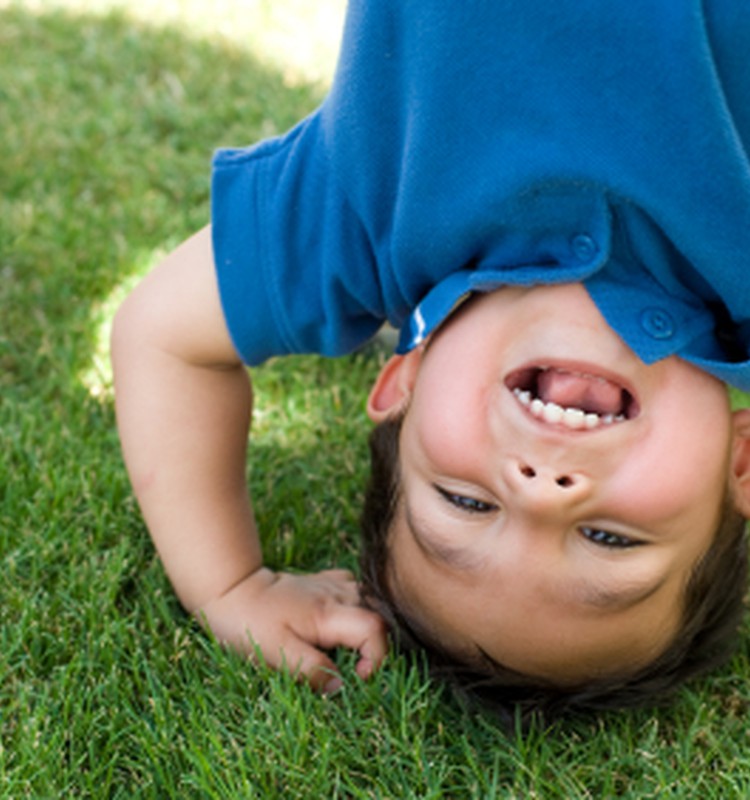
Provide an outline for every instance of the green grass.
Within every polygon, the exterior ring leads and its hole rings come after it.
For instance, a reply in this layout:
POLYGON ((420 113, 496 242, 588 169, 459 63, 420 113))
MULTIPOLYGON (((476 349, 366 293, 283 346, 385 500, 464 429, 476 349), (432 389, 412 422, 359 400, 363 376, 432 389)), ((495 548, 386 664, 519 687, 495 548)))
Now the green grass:
MULTIPOLYGON (((351 657, 341 656, 347 687, 328 700, 221 650, 183 615, 169 588, 138 514, 120 459, 104 345, 107 320, 119 297, 165 251, 208 220, 208 161, 215 146, 247 142, 287 127, 315 105, 323 90, 315 71, 309 84, 270 61, 259 46, 241 47, 242 36, 201 35, 195 21, 183 29, 168 17, 146 22, 102 1, 95 13, 65 10, 65 3, 0 3, 0 560, 0 798, 561 798, 658 797, 745 798, 750 796, 750 653, 747 635, 732 665, 685 690, 665 709, 577 720, 506 737, 490 716, 463 709, 423 677, 418 667, 395 655, 373 682, 356 682, 351 657)), ((374 351, 336 362, 300 357, 266 366, 255 375, 259 396, 252 479, 268 560, 277 567, 306 568, 356 564, 356 521, 364 473, 363 396, 383 356, 374 351)), ((302 13, 303 3, 276 0, 274 14, 302 13)), ((318 0, 316 14, 331 9, 318 0)))

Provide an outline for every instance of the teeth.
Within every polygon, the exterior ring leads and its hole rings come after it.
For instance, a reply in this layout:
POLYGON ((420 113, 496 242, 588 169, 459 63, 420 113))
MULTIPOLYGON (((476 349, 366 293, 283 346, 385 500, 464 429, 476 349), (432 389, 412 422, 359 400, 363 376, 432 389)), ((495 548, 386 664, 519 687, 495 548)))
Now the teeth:
POLYGON ((519 389, 514 390, 515 395, 521 403, 523 405, 527 407, 531 405, 532 399, 531 392, 527 391, 523 391, 519 389))
POLYGON ((550 424, 561 424, 573 430, 592 430, 603 425, 606 426, 625 421, 625 416, 621 414, 616 416, 609 414, 601 416, 595 413, 588 413, 581 409, 575 408, 563 408, 554 402, 546 403, 539 398, 533 397, 530 391, 517 388, 512 391, 520 403, 530 411, 532 415, 550 424))
POLYGON ((546 423, 555 424, 562 422, 565 414, 564 409, 560 406, 554 403, 546 403, 543 407, 542 417, 546 423))
POLYGON ((582 429, 585 425, 585 419, 586 415, 585 412, 580 409, 574 408, 567 408, 563 414, 563 423, 567 426, 573 429, 582 429))

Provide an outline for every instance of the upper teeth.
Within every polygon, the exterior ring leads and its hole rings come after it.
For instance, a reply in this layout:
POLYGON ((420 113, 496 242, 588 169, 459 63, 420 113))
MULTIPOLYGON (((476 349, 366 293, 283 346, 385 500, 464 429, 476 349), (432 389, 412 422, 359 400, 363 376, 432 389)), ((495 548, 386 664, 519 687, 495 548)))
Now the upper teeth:
POLYGON ((573 430, 587 429, 591 430, 603 425, 610 425, 616 422, 621 422, 625 420, 625 416, 621 414, 615 416, 611 414, 604 415, 588 412, 578 408, 564 408, 554 402, 545 402, 538 398, 534 397, 530 391, 516 388, 512 391, 521 404, 528 408, 534 416, 551 424, 561 424, 573 430))

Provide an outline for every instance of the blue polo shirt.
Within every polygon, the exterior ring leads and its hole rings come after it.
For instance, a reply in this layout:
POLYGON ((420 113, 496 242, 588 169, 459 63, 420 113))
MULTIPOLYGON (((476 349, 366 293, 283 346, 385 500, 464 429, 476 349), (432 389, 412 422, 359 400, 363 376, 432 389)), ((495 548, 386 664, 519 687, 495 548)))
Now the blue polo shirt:
POLYGON ((744 0, 561 0, 534 4, 525 0, 350 0, 339 62, 332 89, 320 107, 287 134, 247 148, 218 151, 214 161, 212 208, 216 267, 227 322, 237 350, 249 365, 285 353, 316 352, 336 356, 358 347, 386 320, 402 330, 400 350, 407 351, 438 326, 466 294, 505 286, 582 282, 609 324, 647 364, 676 353, 729 383, 750 391, 750 3, 744 0))

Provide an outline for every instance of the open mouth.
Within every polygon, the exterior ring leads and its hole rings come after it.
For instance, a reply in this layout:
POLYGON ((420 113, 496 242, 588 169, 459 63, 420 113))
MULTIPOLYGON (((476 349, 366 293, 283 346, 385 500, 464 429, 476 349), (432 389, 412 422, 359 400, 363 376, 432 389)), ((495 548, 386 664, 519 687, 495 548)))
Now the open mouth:
POLYGON ((519 370, 508 376, 504 382, 521 405, 533 416, 549 424, 560 425, 573 430, 591 430, 620 423, 635 417, 639 411, 634 397, 626 388, 611 380, 598 375, 557 367, 537 366, 519 370))

